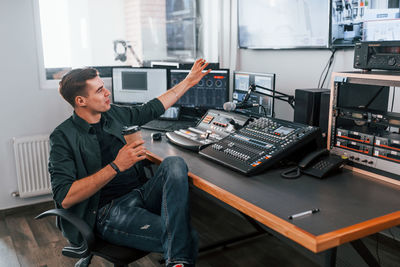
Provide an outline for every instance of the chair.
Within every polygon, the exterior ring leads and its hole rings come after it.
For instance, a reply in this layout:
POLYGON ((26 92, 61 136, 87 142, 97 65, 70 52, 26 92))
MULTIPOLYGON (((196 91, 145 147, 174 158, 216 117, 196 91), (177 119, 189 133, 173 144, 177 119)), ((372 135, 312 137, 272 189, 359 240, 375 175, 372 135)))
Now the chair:
MULTIPOLYGON (((93 231, 86 222, 81 219, 67 210, 61 209, 51 209, 40 214, 34 219, 39 219, 50 216, 57 216, 57 222, 61 218, 67 221, 79 230, 83 238, 83 244, 79 247, 70 246, 62 248, 62 253, 64 256, 83 259, 94 255, 99 256, 113 263, 115 267, 123 267, 149 254, 150 253, 136 249, 115 245, 108 242, 95 235, 93 231)), ((89 258, 88 263, 90 263, 91 258, 89 258)), ((56 223, 58 227, 60 223, 56 223)))
MULTIPOLYGON (((90 264, 91 256, 95 255, 103 258, 113 263, 115 267, 123 267, 149 254, 150 252, 141 251, 141 250, 113 244, 106 241, 95 235, 93 231, 86 222, 69 211, 64 209, 52 209, 42 213, 35 217, 35 219, 39 219, 50 216, 56 216, 56 224, 60 231, 60 219, 63 219, 67 221, 77 228, 82 236, 83 240, 83 244, 79 247, 70 246, 62 248, 62 254, 67 257, 84 259, 88 257, 87 264, 90 264)), ((153 176, 157 168, 157 166, 147 159, 142 162, 144 169, 144 179, 146 180, 153 176)), ((163 263, 163 260, 159 260, 160 264, 163 263)))

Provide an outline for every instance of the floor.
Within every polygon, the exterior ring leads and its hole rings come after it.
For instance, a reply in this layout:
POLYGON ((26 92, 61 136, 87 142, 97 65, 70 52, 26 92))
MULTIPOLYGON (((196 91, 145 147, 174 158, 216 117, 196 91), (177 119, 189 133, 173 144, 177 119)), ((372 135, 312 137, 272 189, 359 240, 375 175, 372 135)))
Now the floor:
MULTIPOLYGON (((38 205, 3 211, 0 211, 0 267, 11 267, 16 266, 27 267, 31 266, 48 267, 74 266, 76 259, 71 259, 61 255, 61 250, 67 243, 56 227, 54 218, 47 218, 35 221, 34 217, 42 211, 53 208, 53 203, 43 203, 38 205)), ((240 242, 223 249, 218 249, 205 253, 200 253, 196 266, 202 267, 249 266, 260 267, 269 266, 308 267, 318 266, 318 257, 298 246, 288 245, 287 242, 269 234, 265 234, 259 237, 253 238, 245 242, 240 242), (315 256, 313 260, 304 255, 315 256)), ((203 247, 221 240, 252 232, 254 228, 242 217, 217 201, 196 190, 192 190, 192 221, 200 236, 200 246, 203 247)), ((381 266, 390 267, 400 267, 400 243, 380 235, 376 235, 363 240, 375 256, 378 250, 381 266), (380 240, 377 244, 376 240, 377 236, 380 240)), ((352 267, 367 266, 349 246, 341 246, 338 250, 337 266, 352 267)), ((160 254, 153 253, 128 266, 159 266, 160 254)), ((94 256, 91 266, 111 266, 113 265, 100 258, 94 256)))

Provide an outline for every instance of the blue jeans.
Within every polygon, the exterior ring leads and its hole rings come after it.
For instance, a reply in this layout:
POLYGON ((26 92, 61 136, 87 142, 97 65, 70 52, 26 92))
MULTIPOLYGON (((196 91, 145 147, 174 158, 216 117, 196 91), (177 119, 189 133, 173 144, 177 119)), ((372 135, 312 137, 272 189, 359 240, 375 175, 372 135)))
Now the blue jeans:
POLYGON ((154 176, 140 188, 133 190, 129 193, 112 201, 98 210, 96 229, 97 233, 104 239, 112 243, 135 248, 146 251, 163 253, 167 264, 179 262, 194 264, 197 254, 198 237, 196 232, 191 226, 189 208, 188 171, 186 164, 182 158, 178 157, 167 157, 159 167, 154 176))

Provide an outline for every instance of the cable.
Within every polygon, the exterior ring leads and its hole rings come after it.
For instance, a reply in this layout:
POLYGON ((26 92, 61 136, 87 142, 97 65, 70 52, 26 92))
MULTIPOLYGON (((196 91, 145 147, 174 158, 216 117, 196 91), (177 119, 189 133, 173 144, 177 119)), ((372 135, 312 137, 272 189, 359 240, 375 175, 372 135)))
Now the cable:
POLYGON ((388 230, 391 235, 393 239, 393 240, 397 241, 396 237, 394 235, 391 230, 391 228, 388 229, 388 230))
POLYGON ((330 58, 328 68, 325 75, 324 79, 321 85, 321 89, 324 85, 324 84, 329 72, 330 72, 331 67, 334 60, 334 55, 336 51, 337 50, 332 50, 332 54, 330 58))
POLYGON ((320 76, 318 83, 317 88, 320 88, 321 81, 323 74, 327 68, 329 64, 331 57, 328 59, 328 62, 325 66, 320 76))
POLYGON ((267 113, 266 108, 262 105, 259 106, 263 109, 263 110, 265 117, 267 117, 267 113))
POLYGON ((301 175, 300 168, 297 166, 295 166, 280 173, 281 177, 287 179, 296 179, 300 177, 301 175))
MULTIPOLYGON (((394 241, 397 241, 396 244, 399 245, 399 240, 396 238, 392 231, 392 228, 389 228, 388 230, 392 237, 394 241)), ((400 246, 397 246, 399 247, 400 247, 400 246)))
POLYGON ((386 86, 382 86, 377 92, 364 107, 364 108, 368 108, 372 103, 379 95, 383 90, 385 87, 386 86))
POLYGON ((332 49, 331 51, 332 53, 320 76, 318 83, 318 88, 322 88, 324 84, 328 74, 333 62, 336 49, 332 49), (321 80, 323 75, 326 70, 325 76, 322 83, 321 85, 321 80))
POLYGON ((377 233, 376 236, 376 253, 378 261, 379 266, 381 266, 381 260, 379 254, 379 247, 378 249, 379 243, 379 233, 377 233))
POLYGON ((394 104, 395 94, 396 88, 393 88, 393 94, 392 99, 391 112, 393 112, 394 104))

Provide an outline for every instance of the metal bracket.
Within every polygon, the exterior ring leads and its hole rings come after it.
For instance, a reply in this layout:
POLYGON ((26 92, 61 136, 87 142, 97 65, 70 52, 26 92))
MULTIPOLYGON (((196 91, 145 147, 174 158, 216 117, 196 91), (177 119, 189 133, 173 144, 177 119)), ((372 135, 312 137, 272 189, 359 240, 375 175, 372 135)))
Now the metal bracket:
POLYGON ((347 82, 348 77, 347 79, 347 77, 335 76, 334 81, 337 82, 341 82, 343 83, 347 82))

